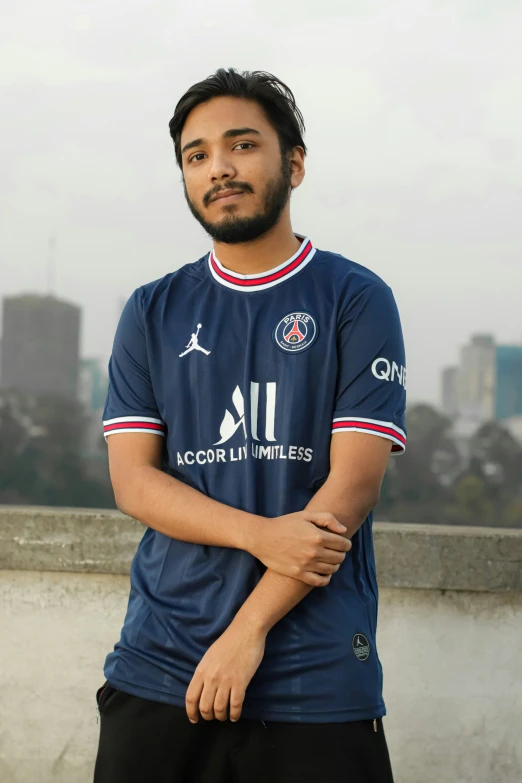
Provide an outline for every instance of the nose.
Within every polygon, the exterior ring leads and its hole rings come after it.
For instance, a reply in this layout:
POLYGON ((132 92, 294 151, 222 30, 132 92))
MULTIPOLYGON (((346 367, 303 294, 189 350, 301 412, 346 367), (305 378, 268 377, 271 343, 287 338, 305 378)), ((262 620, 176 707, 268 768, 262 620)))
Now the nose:
POLYGON ((209 169, 209 178, 213 185, 217 183, 217 182, 232 179, 236 176, 236 171, 229 156, 226 155, 221 152, 215 152, 212 157, 209 169))

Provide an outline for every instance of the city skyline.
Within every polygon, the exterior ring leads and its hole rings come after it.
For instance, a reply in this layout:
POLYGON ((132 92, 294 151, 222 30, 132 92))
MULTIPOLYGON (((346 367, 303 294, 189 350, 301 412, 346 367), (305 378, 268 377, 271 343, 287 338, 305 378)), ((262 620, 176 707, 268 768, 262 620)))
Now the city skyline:
MULTIPOLYGON (((408 377, 408 399, 410 403, 428 402, 438 407, 442 407, 440 376, 443 371, 457 364, 459 360, 459 352, 471 336, 477 334, 491 334, 498 344, 515 346, 522 345, 522 317, 519 323, 504 324, 504 328, 496 330, 494 325, 489 328, 481 328, 478 324, 471 327, 465 326, 469 331, 462 331, 460 342, 446 344, 447 358, 441 358, 438 364, 430 368, 433 385, 419 384, 415 367, 407 359, 412 353, 404 318, 401 312, 406 349, 408 377)), ((81 340, 80 353, 82 357, 99 359, 106 370, 110 355, 115 331, 121 311, 132 291, 126 296, 120 294, 116 291, 112 303, 105 301, 108 306, 105 316, 104 322, 110 324, 106 334, 96 333, 92 330, 94 311, 97 319, 100 314, 99 308, 82 307, 84 318, 80 335, 81 340), (90 334, 87 327, 91 327, 90 334)), ((12 292, 8 296, 29 295, 34 294, 44 296, 49 292, 49 286, 43 285, 42 290, 30 289, 12 292)), ((73 302, 72 298, 55 289, 51 294, 60 299, 73 302)), ((56 265, 50 275, 48 266, 44 264, 46 282, 50 277, 56 277, 56 265)), ((491 315, 487 312, 483 322, 491 324, 491 315)), ((411 337, 413 342, 415 330, 412 329, 411 337)), ((151 278, 143 283, 151 282, 155 278, 151 278)), ((73 303, 81 307, 78 300, 73 303)), ((2 305, 0 299, 0 320, 2 305)))
MULTIPOLYGON (((515 342, 498 341, 495 333, 485 334, 474 330, 467 335, 467 342, 456 346, 457 360, 440 368, 437 387, 430 398, 408 398, 409 404, 430 403, 449 416, 456 414, 459 408, 459 398, 469 398, 470 393, 477 395, 477 399, 484 403, 483 393, 475 386, 477 382, 474 377, 473 362, 469 365, 469 372, 463 372, 469 363, 468 354, 478 343, 479 351, 488 350, 490 344, 494 355, 498 354, 498 349, 522 349, 522 340, 515 342), (462 380, 466 381, 466 390, 462 388, 462 380)), ((109 355, 88 353, 84 352, 81 347, 85 312, 77 302, 60 297, 51 291, 40 293, 25 291, 19 291, 8 297, 0 297, 0 324, 4 323, 4 309, 6 300, 13 303, 17 300, 30 299, 53 300, 60 304, 75 308, 79 311, 79 328, 80 347, 78 355, 79 365, 90 366, 99 365, 100 370, 106 375, 109 355)), ((126 301, 126 297, 117 297, 114 309, 116 325, 126 301)), ((0 364, 6 362, 3 351, 4 339, 3 329, 0 329, 0 364)), ((487 412, 494 409, 494 401, 485 402, 487 412)), ((0 386, 6 385, 0 372, 0 386)), ((488 419, 488 413, 481 418, 488 419)))
POLYGON ((461 346, 459 360, 457 364, 443 368, 441 375, 441 411, 450 420, 452 431, 464 437, 469 437, 485 423, 495 421, 501 423, 514 437, 522 442, 522 344, 504 344, 496 342, 493 334, 471 334, 467 344, 461 346))

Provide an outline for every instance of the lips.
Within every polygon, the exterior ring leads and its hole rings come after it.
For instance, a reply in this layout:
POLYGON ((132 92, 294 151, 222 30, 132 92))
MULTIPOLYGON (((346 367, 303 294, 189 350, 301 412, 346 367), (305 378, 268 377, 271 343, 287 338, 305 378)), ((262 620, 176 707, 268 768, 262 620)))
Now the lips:
POLYGON ((214 196, 211 200, 213 202, 226 197, 243 193, 245 191, 239 190, 223 190, 225 191, 221 191, 214 196))

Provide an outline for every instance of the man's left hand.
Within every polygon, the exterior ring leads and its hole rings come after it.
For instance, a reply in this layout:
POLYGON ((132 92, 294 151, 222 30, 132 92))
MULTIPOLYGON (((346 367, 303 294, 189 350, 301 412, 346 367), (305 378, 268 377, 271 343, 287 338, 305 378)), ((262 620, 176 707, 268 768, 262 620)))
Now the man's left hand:
POLYGON ((196 723, 200 713, 205 720, 217 719, 221 721, 227 721, 227 712, 230 707, 230 720, 237 721, 240 716, 247 687, 262 661, 265 648, 266 634, 234 622, 227 629, 206 652, 195 671, 186 693, 186 711, 191 722, 196 723))

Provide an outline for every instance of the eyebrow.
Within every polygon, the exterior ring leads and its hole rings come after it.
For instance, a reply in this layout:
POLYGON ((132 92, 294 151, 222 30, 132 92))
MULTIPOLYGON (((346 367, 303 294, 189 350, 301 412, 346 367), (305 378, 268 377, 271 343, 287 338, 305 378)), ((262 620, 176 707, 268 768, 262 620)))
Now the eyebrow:
MULTIPOLYGON (((258 130, 248 127, 241 128, 230 129, 224 132, 222 137, 223 139, 232 138, 245 135, 250 135, 254 134, 260 136, 261 134, 258 130)), ((199 146, 205 143, 205 139, 199 138, 187 143, 182 150, 182 155, 189 149, 199 146)))

